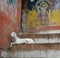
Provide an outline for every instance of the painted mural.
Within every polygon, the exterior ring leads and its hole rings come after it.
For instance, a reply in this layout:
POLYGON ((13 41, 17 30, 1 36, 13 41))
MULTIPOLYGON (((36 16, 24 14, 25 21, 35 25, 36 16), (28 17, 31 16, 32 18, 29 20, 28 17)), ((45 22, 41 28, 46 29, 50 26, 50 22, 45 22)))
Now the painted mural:
POLYGON ((10 20, 11 20, 15 23, 16 23, 17 17, 17 0, 0 0, 0 11, 4 13, 5 13, 6 16, 10 18, 10 20))
POLYGON ((60 26, 60 0, 28 0, 27 6, 28 4, 27 9, 27 14, 28 15, 24 16, 28 18, 23 20, 26 20, 25 24, 26 22, 26 29, 28 30, 32 29, 32 30, 36 29, 34 30, 41 28, 45 28, 53 26, 60 26))

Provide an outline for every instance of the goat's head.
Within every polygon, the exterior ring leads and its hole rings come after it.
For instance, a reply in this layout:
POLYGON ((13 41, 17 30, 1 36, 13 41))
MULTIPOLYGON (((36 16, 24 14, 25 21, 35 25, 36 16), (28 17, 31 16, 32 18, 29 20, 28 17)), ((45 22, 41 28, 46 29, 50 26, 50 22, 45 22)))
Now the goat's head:
POLYGON ((11 37, 16 37, 17 36, 15 32, 12 32, 11 35, 11 37))

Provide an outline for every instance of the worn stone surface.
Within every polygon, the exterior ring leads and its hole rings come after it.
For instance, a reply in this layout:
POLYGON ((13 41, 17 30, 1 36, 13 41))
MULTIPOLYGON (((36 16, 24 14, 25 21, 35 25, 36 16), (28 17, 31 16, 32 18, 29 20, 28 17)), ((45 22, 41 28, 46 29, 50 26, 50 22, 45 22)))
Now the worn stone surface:
POLYGON ((60 38, 36 38, 34 39, 35 43, 43 43, 41 44, 48 43, 60 43, 60 38))
POLYGON ((9 51, 11 52, 7 51, 1 51, 1 56, 6 58, 10 58, 8 57, 13 58, 60 58, 60 49, 59 51, 57 50, 35 50, 37 51, 33 50, 35 51, 13 51, 15 52, 9 51))

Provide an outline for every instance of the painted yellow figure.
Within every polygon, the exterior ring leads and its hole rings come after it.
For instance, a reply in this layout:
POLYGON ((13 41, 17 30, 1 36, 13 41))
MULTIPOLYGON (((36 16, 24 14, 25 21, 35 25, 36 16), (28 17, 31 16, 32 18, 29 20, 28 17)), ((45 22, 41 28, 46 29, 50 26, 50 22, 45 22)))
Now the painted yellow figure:
POLYGON ((48 23, 48 4, 43 0, 40 2, 40 4, 39 9, 40 7, 40 12, 39 17, 35 9, 34 10, 34 6, 31 11, 29 10, 28 9, 27 20, 27 28, 32 28, 39 27, 43 26, 43 27, 48 25, 49 21, 48 23))
POLYGON ((60 9, 55 9, 52 11, 52 16, 50 11, 49 13, 49 16, 50 26, 60 26, 60 9))
POLYGON ((40 17, 39 15, 41 24, 43 27, 48 26, 49 19, 48 18, 48 11, 49 13, 48 4, 46 1, 42 0, 40 3, 40 7, 39 5, 40 9, 40 17))
POLYGON ((30 12, 30 10, 28 10, 27 17, 27 22, 26 26, 28 29, 31 28, 37 28, 38 27, 39 28, 49 26, 60 26, 60 9, 56 8, 58 9, 52 9, 54 7, 53 4, 50 8, 49 2, 48 2, 45 0, 41 0, 39 3, 39 0, 37 4, 36 2, 36 11, 33 6, 33 8, 30 12), (52 11, 51 12, 51 10, 52 10, 52 11), (52 14, 51 15, 51 13, 52 13, 52 14), (51 7, 52 7, 52 8, 51 8, 51 7))
POLYGON ((27 28, 34 28, 35 27, 40 26, 40 22, 38 20, 37 14, 34 8, 34 6, 32 10, 33 11, 28 10, 27 19, 27 28))

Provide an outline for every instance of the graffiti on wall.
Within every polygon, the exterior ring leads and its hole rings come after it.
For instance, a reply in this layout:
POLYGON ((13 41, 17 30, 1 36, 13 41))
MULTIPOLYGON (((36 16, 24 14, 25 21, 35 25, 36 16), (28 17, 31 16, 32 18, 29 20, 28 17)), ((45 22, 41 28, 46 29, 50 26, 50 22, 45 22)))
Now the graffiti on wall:
POLYGON ((59 14, 60 10, 60 0, 32 0, 34 1, 29 0, 28 1, 27 6, 28 4, 27 9, 27 13, 26 26, 27 29, 38 28, 42 28, 52 26, 60 26, 60 12, 59 14))
POLYGON ((12 21, 16 23, 17 15, 17 0, 0 0, 0 12, 1 10, 4 14, 5 12, 5 15, 9 17, 12 21))

